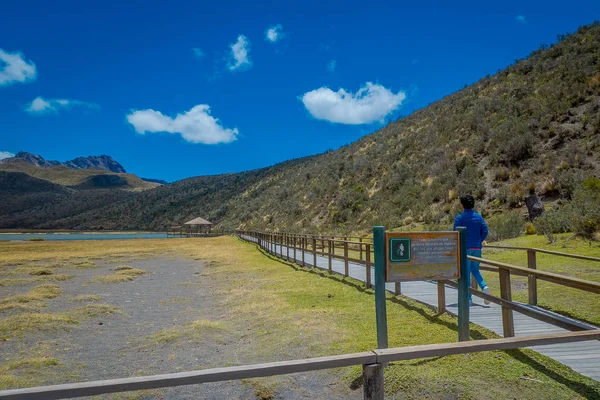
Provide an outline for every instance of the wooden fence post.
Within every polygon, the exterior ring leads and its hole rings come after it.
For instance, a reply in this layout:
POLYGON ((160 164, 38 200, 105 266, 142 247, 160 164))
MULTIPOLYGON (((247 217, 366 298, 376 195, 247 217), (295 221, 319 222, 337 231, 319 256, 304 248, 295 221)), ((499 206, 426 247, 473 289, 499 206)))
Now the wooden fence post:
POLYGON ((349 271, 348 252, 348 243, 346 239, 344 242, 344 276, 347 277, 349 276, 349 271))
POLYGON ((328 269, 331 274, 332 270, 332 251, 331 253, 332 247, 332 243, 331 239, 328 239, 328 269))
POLYGON ((363 245, 362 247, 363 238, 361 237, 359 237, 359 243, 360 241, 359 248, 359 259, 362 260, 363 258, 363 245))
POLYGON ((302 266, 304 267, 306 266, 305 261, 305 237, 303 236, 302 235, 300 239, 301 245, 301 250, 302 266))
POLYGON ((445 283, 442 281, 437 281, 438 304, 438 314, 443 314, 446 310, 445 289, 445 283))
POLYGON ((365 245, 366 257, 366 284, 367 288, 372 288, 371 275, 371 268, 370 264, 371 260, 371 247, 370 243, 365 245))
POLYGON ((383 368, 382 364, 367 364, 363 366, 363 400, 384 400, 384 383, 383 368))
POLYGON ((395 282, 395 295, 400 295, 401 293, 401 282, 395 282))
POLYGON ((297 238, 296 234, 294 234, 292 235, 293 247, 293 253, 294 263, 297 263, 296 249, 297 245, 297 238))
MULTIPOLYGON (((537 277, 533 275, 528 275, 528 301, 530 305, 537 305, 537 277)), ((536 251, 533 249, 528 249, 527 252, 528 268, 535 270, 537 268, 536 257, 536 251)))
MULTIPOLYGON (((510 271, 506 269, 500 268, 499 270, 501 298, 508 301, 512 301, 510 275, 510 271)), ((513 311, 505 306, 502 306, 502 313, 503 331, 504 337, 514 337, 515 334, 514 329, 513 311)))
POLYGON ((314 236, 312 241, 313 259, 313 268, 316 268, 317 266, 317 254, 316 245, 317 241, 315 237, 314 236))

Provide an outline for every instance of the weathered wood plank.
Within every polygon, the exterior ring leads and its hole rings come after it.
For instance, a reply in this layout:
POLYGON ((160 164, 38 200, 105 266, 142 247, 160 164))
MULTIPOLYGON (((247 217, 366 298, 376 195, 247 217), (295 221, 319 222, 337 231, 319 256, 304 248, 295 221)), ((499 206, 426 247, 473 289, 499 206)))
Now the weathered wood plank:
POLYGON ((475 352, 503 350, 548 344, 567 343, 600 339, 600 330, 594 331, 574 332, 550 335, 542 335, 530 337, 493 339, 483 340, 474 340, 466 342, 460 342, 430 345, 413 346, 400 348, 380 349, 374 351, 378 357, 377 359, 379 363, 383 363, 420 358, 437 357, 475 352))
POLYGON ((498 267, 502 269, 519 272, 526 275, 533 275, 539 279, 556 283, 566 286, 572 287, 596 293, 600 293, 600 283, 562 275, 544 271, 536 270, 531 270, 528 268, 515 266, 513 265, 477 257, 469 256, 468 259, 475 261, 498 267))
POLYGON ((374 352, 363 352, 342 355, 278 362, 232 367, 218 368, 196 371, 148 376, 87 382, 32 388, 0 391, 0 400, 47 400, 86 396, 92 396, 102 394, 185 385, 271 376, 365 364, 375 364, 377 357, 374 352))

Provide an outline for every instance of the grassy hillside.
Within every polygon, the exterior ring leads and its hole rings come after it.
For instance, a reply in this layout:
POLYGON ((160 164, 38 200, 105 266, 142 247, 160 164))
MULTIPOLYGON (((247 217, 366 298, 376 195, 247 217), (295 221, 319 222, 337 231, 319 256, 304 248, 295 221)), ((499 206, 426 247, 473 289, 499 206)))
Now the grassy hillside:
POLYGON ((587 177, 600 175, 600 23, 595 23, 561 39, 556 45, 534 51, 528 58, 457 92, 338 150, 260 170, 237 174, 193 178, 144 192, 117 204, 60 219, 48 218, 47 227, 94 228, 100 224, 106 228, 162 229, 191 216, 199 216, 218 222, 220 228, 260 228, 313 231, 362 231, 376 224, 397 228, 418 221, 428 224, 447 224, 459 209, 458 195, 467 192, 475 194, 484 216, 523 206, 524 196, 533 189, 547 201, 570 198, 577 184, 587 177))
POLYGON ((0 164, 0 171, 15 172, 23 172, 33 177, 46 180, 64 186, 84 186, 89 189, 94 188, 104 188, 102 182, 107 186, 116 186, 120 188, 132 190, 147 190, 159 186, 158 184, 145 181, 132 174, 116 173, 107 170, 97 169, 73 169, 65 166, 39 167, 22 160, 12 160, 9 162, 0 164), (98 177, 113 176, 120 177, 113 181, 113 185, 106 184, 106 180, 98 179, 98 177))

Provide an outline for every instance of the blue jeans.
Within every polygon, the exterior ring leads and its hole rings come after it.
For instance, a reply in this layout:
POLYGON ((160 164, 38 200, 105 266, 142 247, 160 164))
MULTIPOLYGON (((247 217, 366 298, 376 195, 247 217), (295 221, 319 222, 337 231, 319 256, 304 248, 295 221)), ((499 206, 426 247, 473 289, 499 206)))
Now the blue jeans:
MULTIPOLYGON (((468 261, 469 270, 477 282, 478 286, 482 289, 487 286, 482 275, 480 271, 480 264, 481 263, 469 260, 468 261)), ((482 254, 482 250, 467 250, 467 255, 476 257, 481 258, 482 254)), ((471 293, 469 293, 469 300, 473 299, 472 298, 471 293)))

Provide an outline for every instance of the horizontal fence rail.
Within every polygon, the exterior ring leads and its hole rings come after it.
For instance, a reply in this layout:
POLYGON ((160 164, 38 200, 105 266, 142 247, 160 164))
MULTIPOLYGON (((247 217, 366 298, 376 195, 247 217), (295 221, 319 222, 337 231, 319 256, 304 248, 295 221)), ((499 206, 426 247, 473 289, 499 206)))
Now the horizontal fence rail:
POLYGON ((272 376, 359 365, 363 365, 363 378, 367 375, 365 371, 376 365, 379 373, 371 377, 375 381, 363 386, 364 399, 383 399, 383 374, 380 366, 390 362, 489 351, 506 350, 525 347, 596 340, 600 339, 600 331, 576 332, 528 337, 479 340, 464 342, 425 345, 375 350, 374 351, 305 359, 212 369, 157 375, 86 382, 0 391, 0 400, 51 400, 150 389, 155 389, 196 384, 272 376))
MULTIPOLYGON (((597 294, 600 294, 600 283, 544 271, 537 270, 536 252, 593 261, 600 261, 598 258, 548 251, 541 249, 506 246, 485 246, 491 248, 498 248, 514 250, 522 250, 527 252, 527 268, 483 258, 468 256, 469 260, 481 262, 481 269, 498 273, 500 284, 500 297, 489 295, 477 290, 476 282, 473 282, 470 292, 475 296, 502 306, 503 336, 508 337, 515 336, 513 310, 541 321, 572 331, 591 330, 599 329, 594 326, 569 319, 512 301, 511 275, 528 276, 528 303, 532 306, 537 305, 537 279, 597 294)), ((344 276, 349 276, 349 263, 366 267, 365 283, 367 288, 372 288, 371 273, 374 263, 374 259, 372 238, 361 238, 357 241, 349 237, 249 231, 237 231, 238 236, 245 240, 255 243, 266 251, 285 260, 307 267, 317 267, 317 256, 328 258, 328 270, 332 273, 332 260, 336 259, 344 261, 344 276), (296 256, 300 253, 300 259, 296 256)), ((445 295, 445 286, 457 287, 456 282, 450 281, 438 281, 438 313, 446 312, 445 295)), ((394 294, 401 295, 401 283, 396 281, 394 294)))

